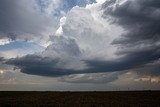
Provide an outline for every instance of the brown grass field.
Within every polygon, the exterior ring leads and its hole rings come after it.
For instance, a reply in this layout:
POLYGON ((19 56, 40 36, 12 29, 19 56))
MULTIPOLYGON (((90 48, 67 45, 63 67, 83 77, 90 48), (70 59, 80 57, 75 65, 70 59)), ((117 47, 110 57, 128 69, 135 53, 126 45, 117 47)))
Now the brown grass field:
POLYGON ((36 92, 18 91, 1 91, 0 94, 0 107, 160 107, 160 91, 129 91, 109 92, 36 92))

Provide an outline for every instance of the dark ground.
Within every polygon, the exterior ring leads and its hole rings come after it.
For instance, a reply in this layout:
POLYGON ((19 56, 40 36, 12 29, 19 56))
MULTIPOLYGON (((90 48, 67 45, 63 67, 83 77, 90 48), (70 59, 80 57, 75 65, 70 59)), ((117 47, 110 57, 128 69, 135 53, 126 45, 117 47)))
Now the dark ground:
POLYGON ((8 91, 10 92, 5 91, 1 91, 0 94, 0 107, 49 107, 47 106, 56 107, 160 107, 160 91, 132 91, 128 92, 123 91, 119 92, 14 92, 8 91))

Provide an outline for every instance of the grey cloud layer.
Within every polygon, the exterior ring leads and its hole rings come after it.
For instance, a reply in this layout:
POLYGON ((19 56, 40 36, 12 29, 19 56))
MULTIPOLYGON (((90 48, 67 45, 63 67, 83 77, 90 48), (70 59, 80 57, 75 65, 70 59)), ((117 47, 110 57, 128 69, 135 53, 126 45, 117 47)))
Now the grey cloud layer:
POLYGON ((47 31, 51 31, 51 27, 54 32, 56 21, 54 22, 55 19, 52 18, 52 19, 48 16, 41 13, 37 4, 36 5, 36 0, 29 0, 31 1, 23 0, 1 0, 0 3, 0 39, 7 38, 13 40, 19 39, 22 40, 32 40, 37 39, 39 40, 44 37, 47 38, 48 34, 42 34, 45 33, 43 32, 48 33, 47 31))
MULTIPOLYGON (((135 59, 128 64, 135 63, 137 63, 137 65, 145 64, 150 63, 150 62, 159 60, 160 56, 160 30, 159 32, 160 24, 160 1, 156 0, 129 0, 122 4, 120 4, 115 0, 109 0, 111 1, 107 1, 103 4, 103 8, 105 8, 104 15, 104 17, 108 17, 111 18, 111 22, 119 25, 123 27, 127 32, 121 35, 121 37, 117 39, 112 42, 113 45, 117 45, 120 47, 120 51, 116 54, 127 54, 129 58, 135 59), (135 53, 140 53, 138 54, 133 54, 135 53)), ((156 65, 155 67, 153 63, 152 67, 147 65, 146 65, 141 68, 141 72, 143 72, 147 75, 155 75, 160 70, 156 65), (150 72, 150 73, 145 72, 147 68, 151 69, 146 71, 150 72)))
MULTIPOLYGON (((22 72, 29 74, 37 75, 50 76, 60 76, 72 74, 89 73, 113 72, 118 71, 136 69, 144 69, 141 71, 142 73, 145 68, 149 67, 152 74, 157 73, 160 69, 153 63, 160 59, 160 34, 159 30, 160 24, 159 20, 160 18, 160 2, 157 0, 128 0, 122 4, 115 0, 111 0, 105 2, 102 6, 102 10, 104 10, 103 17, 108 23, 123 27, 123 29, 126 31, 118 37, 113 40, 107 42, 111 37, 117 35, 107 35, 109 34, 105 27, 97 22, 92 15, 90 11, 82 8, 76 7, 67 15, 66 19, 66 23, 62 26, 63 34, 59 37, 53 37, 53 44, 48 47, 41 55, 33 55, 25 56, 21 58, 10 59, 7 63, 14 65, 20 68, 22 72), (113 56, 108 53, 112 51, 116 56, 116 58, 108 58, 113 56), (82 15, 76 14, 76 12, 82 12, 82 15), (103 59, 103 56, 108 55, 106 54, 110 55, 103 59), (97 32, 100 28, 102 32, 97 32), (116 49, 116 51, 112 50, 116 49)), ((114 33, 115 32, 113 28, 114 33)))
MULTIPOLYGON (((53 58, 37 56, 32 55, 26 56, 21 58, 11 59, 6 63, 11 64, 12 64, 20 68, 23 73, 31 74, 35 75, 50 76, 60 76, 72 74, 91 73, 111 72, 117 71, 121 71, 131 69, 136 69, 143 67, 147 68, 147 66, 145 64, 151 63, 159 58, 160 54, 158 53, 156 53, 156 49, 154 50, 150 50, 139 52, 137 52, 131 53, 126 56, 122 58, 111 61, 101 61, 93 60, 81 61, 87 65, 87 68, 85 69, 79 70, 75 68, 78 67, 79 67, 81 63, 78 63, 79 65, 77 66, 77 61, 80 62, 80 60, 76 59, 70 60, 72 61, 63 59, 64 57, 62 59, 57 57, 58 58, 53 59, 53 58), (71 65, 69 64, 74 65, 73 63, 76 63, 76 65, 70 68, 66 68, 71 65)), ((153 73, 158 72, 159 69, 155 69, 158 67, 154 65, 150 66, 151 69, 158 70, 150 72, 153 73)))
POLYGON ((139 43, 150 43, 148 44, 153 45, 156 43, 160 41, 160 29, 159 31, 160 25, 160 1, 156 0, 129 0, 124 3, 120 5, 115 1, 117 0, 110 0, 110 2, 107 1, 103 6, 105 8, 104 16, 111 16, 113 23, 115 23, 119 24, 125 28, 127 31, 128 29, 128 33, 124 34, 124 38, 123 40, 119 40, 112 42, 115 44, 122 44, 139 45, 139 43), (114 5, 116 6, 113 6, 114 5))

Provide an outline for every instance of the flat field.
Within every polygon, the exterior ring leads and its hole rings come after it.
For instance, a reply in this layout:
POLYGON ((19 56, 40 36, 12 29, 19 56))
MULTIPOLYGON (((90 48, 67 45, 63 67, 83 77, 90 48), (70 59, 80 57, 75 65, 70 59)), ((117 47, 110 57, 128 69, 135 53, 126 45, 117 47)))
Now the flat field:
POLYGON ((109 92, 40 92, 28 91, 30 92, 24 91, 1 91, 0 94, 0 107, 160 107, 160 91, 127 91, 109 92))

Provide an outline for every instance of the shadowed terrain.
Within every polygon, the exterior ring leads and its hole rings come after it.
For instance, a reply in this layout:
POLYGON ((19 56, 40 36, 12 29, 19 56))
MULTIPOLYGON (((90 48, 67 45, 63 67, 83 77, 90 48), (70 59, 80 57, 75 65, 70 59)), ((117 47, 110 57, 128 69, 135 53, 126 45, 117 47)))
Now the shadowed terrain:
POLYGON ((72 107, 104 107, 109 106, 107 107, 118 106, 122 107, 126 106, 135 107, 135 106, 151 107, 151 106, 155 107, 159 107, 160 105, 160 91, 131 91, 107 92, 26 92, 22 91, 20 92, 16 91, 14 92, 8 91, 10 92, 5 91, 1 91, 0 94, 0 107, 8 107, 12 106, 21 107, 34 107, 51 106, 55 107, 59 106, 68 107, 74 106, 72 107))

